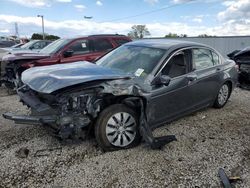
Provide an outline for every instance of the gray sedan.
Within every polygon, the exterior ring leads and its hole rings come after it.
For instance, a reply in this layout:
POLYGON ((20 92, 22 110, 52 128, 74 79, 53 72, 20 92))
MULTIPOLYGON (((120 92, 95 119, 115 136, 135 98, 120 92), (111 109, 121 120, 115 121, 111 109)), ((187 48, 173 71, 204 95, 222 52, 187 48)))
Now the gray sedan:
POLYGON ((229 97, 237 82, 237 71, 234 61, 224 59, 217 51, 205 45, 188 42, 169 40, 141 40, 128 43, 108 53, 93 64, 88 62, 79 62, 61 65, 56 65, 40 67, 35 67, 23 72, 22 77, 23 86, 19 88, 18 93, 23 103, 30 107, 32 113, 28 116, 8 114, 4 114, 5 118, 13 120, 17 123, 44 124, 50 125, 60 137, 65 139, 75 137, 80 137, 93 128, 95 132, 96 139, 100 147, 106 151, 136 146, 142 138, 148 143, 155 147, 159 143, 175 138, 158 139, 154 138, 151 131, 155 128, 180 117, 210 106, 221 108, 227 103, 229 97))

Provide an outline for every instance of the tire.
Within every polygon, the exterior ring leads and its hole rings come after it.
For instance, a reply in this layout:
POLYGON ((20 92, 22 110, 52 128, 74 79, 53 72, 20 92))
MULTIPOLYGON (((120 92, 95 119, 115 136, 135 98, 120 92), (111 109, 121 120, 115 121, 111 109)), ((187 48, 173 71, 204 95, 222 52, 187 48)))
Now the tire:
POLYGON ((133 110, 125 105, 121 104, 116 104, 110 106, 105 109, 100 113, 95 125, 95 135, 98 145, 105 151, 112 151, 121 149, 125 149, 133 147, 140 143, 140 135, 138 125, 139 125, 138 116, 133 110))
POLYGON ((221 87, 214 103, 214 107, 216 108, 220 108, 224 107, 228 100, 230 96, 231 92, 231 88, 229 84, 230 83, 225 82, 227 83, 224 83, 221 87))

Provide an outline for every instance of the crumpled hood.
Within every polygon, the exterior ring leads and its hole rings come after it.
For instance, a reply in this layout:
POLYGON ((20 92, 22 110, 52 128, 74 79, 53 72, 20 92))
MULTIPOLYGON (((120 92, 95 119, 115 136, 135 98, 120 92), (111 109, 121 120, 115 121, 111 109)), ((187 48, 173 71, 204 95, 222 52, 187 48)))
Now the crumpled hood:
POLYGON ((38 92, 44 93, 48 94, 60 89, 71 86, 91 81, 100 80, 111 80, 129 78, 129 74, 121 73, 116 70, 104 67, 85 61, 83 62, 79 62, 64 64, 60 64, 48 66, 37 67, 31 68, 27 70, 22 73, 22 82, 27 85, 32 89, 38 92))
POLYGON ((248 47, 242 50, 236 50, 227 55, 229 58, 235 61, 237 62, 235 63, 241 63, 239 64, 243 63, 246 64, 250 64, 250 47, 248 47))

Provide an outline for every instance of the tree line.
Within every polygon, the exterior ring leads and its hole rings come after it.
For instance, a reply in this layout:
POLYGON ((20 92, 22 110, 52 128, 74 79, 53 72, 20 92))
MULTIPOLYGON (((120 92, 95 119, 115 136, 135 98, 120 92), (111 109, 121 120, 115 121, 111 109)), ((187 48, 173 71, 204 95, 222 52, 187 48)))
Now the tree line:
MULTIPOLYGON (((145 26, 147 25, 134 25, 131 27, 131 31, 126 35, 133 39, 141 39, 151 35, 149 29, 145 26)), ((172 33, 170 32, 163 37, 165 38, 175 38, 184 37, 188 37, 188 35, 186 34, 182 34, 172 33)), ((31 37, 32 40, 43 40, 43 35, 39 33, 33 33, 31 37)), ((55 40, 60 39, 60 37, 55 35, 47 34, 46 32, 45 36, 45 40, 55 40)), ((205 34, 201 34, 197 36, 203 38, 213 37, 217 37, 205 34)))
MULTIPOLYGON (((33 33, 31 37, 32 40, 43 40, 43 35, 38 33, 33 33)), ((60 39, 60 37, 55 35, 50 35, 46 33, 45 36, 45 40, 55 40, 60 39)))
MULTIPOLYGON (((148 28, 147 29, 146 25, 133 25, 131 28, 131 30, 127 35, 132 38, 135 39, 140 39, 145 37, 146 36, 150 36, 150 32, 148 28)), ((171 33, 171 32, 167 34, 163 37, 168 38, 175 38, 184 37, 188 37, 188 35, 186 34, 181 34, 179 35, 175 33, 171 33)), ((205 38, 210 37, 215 37, 217 36, 213 36, 205 34, 201 34, 197 36, 200 37, 205 38)))

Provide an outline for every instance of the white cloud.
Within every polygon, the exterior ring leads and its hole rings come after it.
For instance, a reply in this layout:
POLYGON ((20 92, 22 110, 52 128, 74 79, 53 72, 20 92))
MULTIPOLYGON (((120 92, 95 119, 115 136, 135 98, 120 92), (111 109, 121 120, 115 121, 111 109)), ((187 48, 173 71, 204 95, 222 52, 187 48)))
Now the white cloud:
POLYGON ((159 2, 158 0, 144 0, 145 2, 150 4, 153 5, 159 2))
MULTIPOLYGON (((190 25, 185 22, 150 23, 146 24, 146 25, 150 32, 152 37, 162 37, 168 33, 186 34, 189 36, 196 36, 200 34, 217 35, 217 36, 226 35, 249 35, 250 19, 247 19, 241 22, 228 21, 218 26, 214 27, 209 27, 200 25, 190 25)), ((44 19, 45 27, 45 32, 52 34, 58 35, 62 37, 72 37, 82 35, 96 34, 111 33, 127 34, 131 29, 132 25, 139 24, 134 22, 128 23, 119 23, 103 22, 101 23, 88 20, 75 20, 55 21, 44 19)), ((22 17, 10 15, 5 15, 1 14, 0 17, 0 30, 6 31, 6 34, 14 34, 14 23, 17 22, 19 27, 19 34, 22 36, 30 36, 34 33, 41 32, 41 21, 36 17, 22 17)))
POLYGON ((7 29, 0 29, 0 33, 8 33, 11 32, 7 29))
POLYGON ((233 1, 225 1, 221 3, 223 4, 221 5, 228 6, 229 6, 233 4, 235 2, 233 1))
POLYGON ((104 4, 100 1, 96 1, 96 5, 101 6, 104 4))
POLYGON ((73 1, 71 0, 8 0, 10 1, 18 4, 24 6, 29 7, 33 7, 37 8, 42 7, 50 7, 51 5, 52 4, 56 2, 61 3, 69 3, 73 1))
POLYGON ((181 3, 185 3, 193 1, 194 0, 173 0, 173 3, 177 4, 181 3))
POLYGON ((77 10, 81 12, 82 11, 87 8, 86 7, 85 5, 77 4, 79 5, 74 5, 74 6, 77 10))
POLYGON ((236 1, 232 1, 229 3, 223 4, 227 6, 226 10, 219 13, 218 14, 218 18, 220 21, 237 20, 241 20, 248 19, 250 16, 250 1, 248 0, 234 0, 236 1))
POLYGON ((192 21, 194 22, 201 23, 203 21, 202 18, 193 18, 192 21))
POLYGON ((57 2, 64 3, 69 3, 73 1, 71 0, 54 0, 57 2))
POLYGON ((13 2, 14 2, 23 6, 30 7, 39 7, 50 6, 50 2, 47 0, 9 0, 13 2))
POLYGON ((190 16, 181 16, 182 19, 187 22, 188 21, 190 21, 198 23, 202 23, 204 18, 209 17, 211 16, 209 14, 205 14, 205 15, 190 16))

